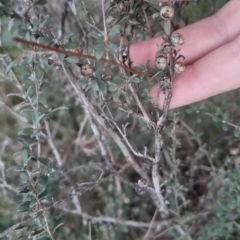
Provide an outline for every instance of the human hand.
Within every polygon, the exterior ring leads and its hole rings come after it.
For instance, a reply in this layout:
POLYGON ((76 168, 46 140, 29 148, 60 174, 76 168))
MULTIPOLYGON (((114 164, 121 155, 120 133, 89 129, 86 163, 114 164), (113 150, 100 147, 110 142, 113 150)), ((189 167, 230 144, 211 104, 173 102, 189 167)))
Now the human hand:
MULTIPOLYGON (((240 0, 230 0, 219 12, 212 16, 192 24, 177 31, 183 35, 185 40, 185 44, 181 46, 181 54, 185 56, 184 64, 187 65, 185 72, 175 76, 173 80, 173 84, 172 88, 173 94, 171 101, 170 108, 175 108, 199 101, 221 93, 235 89, 240 87, 240 0)), ((130 45, 130 50, 129 55, 133 66, 137 66, 141 64, 145 64, 149 58, 152 66, 154 65, 155 54, 162 42, 162 37, 157 37, 130 45)), ((155 103, 162 109, 164 97, 162 91, 157 98, 159 87, 156 83, 150 90, 150 95, 155 103)))

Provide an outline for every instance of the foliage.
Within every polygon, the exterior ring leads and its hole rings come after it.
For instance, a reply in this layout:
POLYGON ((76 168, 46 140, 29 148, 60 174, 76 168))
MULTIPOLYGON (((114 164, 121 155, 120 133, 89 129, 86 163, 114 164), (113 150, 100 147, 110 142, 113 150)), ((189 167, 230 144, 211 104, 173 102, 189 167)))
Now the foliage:
POLYGON ((172 31, 214 13, 225 4, 225 0, 174 3, 175 15, 173 19, 160 18, 161 6, 155 1, 92 1, 18 0, 14 1, 0 1, 1 40, 0 45, 0 123, 2 127, 0 134, 0 238, 5 239, 208 239, 239 239, 240 213, 238 209, 240 199, 239 190, 239 141, 240 133, 238 107, 240 101, 237 90, 211 99, 175 110, 168 111, 171 94, 171 83, 176 73, 176 60, 182 58, 175 50, 172 31), (146 39, 158 34, 165 34, 164 43, 156 54, 155 67, 148 63, 133 68, 128 60, 128 45, 136 41, 146 39), (164 110, 158 110, 150 101, 148 90, 157 80, 166 97, 164 110))

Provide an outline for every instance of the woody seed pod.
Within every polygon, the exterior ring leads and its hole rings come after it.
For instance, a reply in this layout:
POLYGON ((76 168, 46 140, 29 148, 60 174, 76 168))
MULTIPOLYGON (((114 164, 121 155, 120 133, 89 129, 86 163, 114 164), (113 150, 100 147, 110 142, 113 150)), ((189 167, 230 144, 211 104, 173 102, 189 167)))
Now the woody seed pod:
POLYGON ((104 73, 102 73, 101 78, 101 80, 106 81, 111 81, 113 77, 110 73, 106 72, 104 73))
POLYGON ((113 26, 116 22, 116 18, 113 16, 111 15, 107 17, 106 22, 108 25, 113 26))
POLYGON ((127 11, 127 7, 123 4, 125 3, 119 3, 118 5, 117 3, 117 8, 119 12, 126 12, 127 11))
POLYGON ((93 74, 93 67, 89 64, 85 64, 81 66, 81 73, 84 77, 85 76, 91 77, 93 74))
POLYGON ((155 65, 157 69, 161 71, 165 69, 166 69, 167 65, 167 57, 163 55, 159 56, 155 59, 155 65))
POLYGON ((171 20, 174 15, 174 8, 170 6, 165 6, 161 8, 160 13, 161 18, 163 18, 165 20, 171 20))
POLYGON ((179 33, 173 33, 170 38, 171 38, 171 42, 176 46, 182 45, 184 43, 184 39, 182 35, 179 33))
POLYGON ((185 68, 186 68, 184 64, 181 62, 176 62, 174 66, 174 69, 175 73, 180 73, 184 72, 185 68))

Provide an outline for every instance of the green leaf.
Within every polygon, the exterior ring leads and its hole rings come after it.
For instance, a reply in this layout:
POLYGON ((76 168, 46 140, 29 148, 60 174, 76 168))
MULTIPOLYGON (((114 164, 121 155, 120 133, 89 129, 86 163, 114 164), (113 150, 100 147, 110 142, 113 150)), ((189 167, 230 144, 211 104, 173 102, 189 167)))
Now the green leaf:
POLYGON ((37 126, 39 117, 39 114, 37 110, 35 109, 33 109, 32 114, 32 121, 34 126, 37 126))
POLYGON ((18 131, 18 135, 23 135, 32 136, 35 132, 36 131, 32 128, 25 128, 23 129, 22 129, 18 131))
POLYGON ((64 36, 63 40, 67 40, 68 39, 74 35, 74 32, 70 32, 64 36))
POLYGON ((50 18, 50 16, 49 15, 45 15, 44 20, 44 21, 40 23, 39 30, 40 31, 42 31, 43 28, 49 20, 50 18))
POLYGON ((55 112, 61 110, 68 110, 68 108, 63 106, 59 107, 58 107, 52 110, 51 111, 51 112, 55 112))
POLYGON ((38 183, 41 185, 46 185, 48 181, 48 177, 46 176, 40 176, 38 179, 38 183))
POLYGON ((29 160, 29 157, 27 148, 23 148, 22 151, 22 158, 25 164, 27 164, 29 160))
POLYGON ((234 135, 237 139, 238 138, 240 137, 240 129, 236 128, 234 131, 234 135))
POLYGON ((75 42, 70 42, 64 45, 64 49, 75 49, 80 46, 79 45, 79 44, 75 42))
POLYGON ((137 83, 135 84, 140 83, 140 79, 137 77, 133 77, 132 79, 131 77, 131 82, 135 83, 137 83))
POLYGON ((122 91, 118 91, 113 95, 113 99, 114 101, 118 100, 119 96, 120 98, 121 92, 122 91))
POLYGON ((42 236, 37 237, 39 236, 37 236, 36 240, 50 240, 52 239, 48 236, 50 235, 44 235, 42 236))
POLYGON ((29 146, 28 142, 23 139, 24 138, 19 138, 17 139, 19 143, 20 143, 25 147, 29 147, 29 146))
POLYGON ((42 157, 41 157, 38 159, 40 163, 47 167, 51 168, 51 164, 52 165, 50 160, 42 157))
POLYGON ((18 206, 17 211, 18 212, 24 212, 29 210, 29 204, 32 202, 30 201, 26 201, 24 202, 20 205, 18 206))
POLYGON ((60 227, 66 223, 61 223, 59 224, 54 228, 53 233, 54 234, 56 230, 60 227))
POLYGON ((26 182, 27 182, 29 178, 28 179, 28 175, 24 172, 23 171, 20 175, 21 178, 26 182))
POLYGON ((78 79, 80 80, 78 81, 82 89, 85 89, 87 87, 89 79, 88 81, 88 78, 80 78, 82 79, 78 79))
POLYGON ((166 20, 165 22, 164 20, 163 29, 164 27, 164 31, 166 35, 170 35, 170 29, 171 31, 170 26, 171 23, 170 22, 166 20))
POLYGON ((115 76, 112 81, 111 83, 113 83, 119 86, 125 83, 125 80, 117 76, 115 76))
POLYGON ((39 42, 39 43, 47 45, 51 43, 53 40, 50 38, 45 36, 41 36, 41 38, 40 36, 38 40, 39 42))
POLYGON ((64 59, 66 60, 66 61, 70 63, 78 63, 79 62, 79 58, 75 56, 70 56, 64 59))
POLYGON ((45 197, 48 193, 46 189, 46 186, 44 185, 39 185, 38 192, 38 197, 41 198, 45 197))
POLYGON ((108 82, 109 88, 108 87, 109 91, 114 92, 118 90, 118 85, 115 84, 111 82, 108 82))
POLYGON ((12 35, 8 30, 4 30, 6 31, 3 31, 2 36, 2 40, 3 44, 6 44, 7 45, 11 43, 12 41, 12 35))
POLYGON ((5 74, 6 72, 6 74, 18 63, 16 61, 13 61, 7 66, 5 74))
POLYGON ((35 3, 35 5, 45 5, 47 2, 47 0, 37 0, 35 3))
POLYGON ((120 33, 121 27, 121 26, 117 24, 115 25, 110 29, 109 34, 110 39, 114 37, 116 34, 120 33))
POLYGON ((160 16, 159 12, 154 12, 156 13, 152 14, 151 18, 152 16, 152 19, 158 18, 160 16))
POLYGON ((104 92, 106 92, 107 89, 106 84, 101 80, 96 78, 93 80, 95 80, 98 86, 99 91, 104 92))
POLYGON ((30 234, 30 237, 33 237, 39 235, 37 234, 44 232, 42 231, 46 231, 43 229, 39 229, 41 230, 37 230, 30 234))
POLYGON ((22 172, 20 171, 24 171, 24 167, 22 166, 15 166, 14 169, 14 171, 18 172, 18 171, 22 172))
POLYGON ((23 94, 17 93, 11 93, 7 95, 7 97, 14 96, 19 97, 23 99, 24 99, 22 95, 23 94))
POLYGON ((20 29, 18 32, 19 37, 24 38, 25 38, 27 33, 29 33, 29 30, 27 29, 20 29))
POLYGON ((30 191, 32 191, 32 185, 31 187, 30 183, 23 183, 25 184, 21 184, 21 185, 17 187, 16 191, 20 194, 21 193, 26 193, 30 191))
POLYGON ((105 52, 105 46, 103 45, 96 45, 95 47, 95 51, 96 51, 95 55, 97 59, 101 59, 103 56, 105 52))
POLYGON ((49 87, 51 84, 48 82, 42 82, 40 86, 41 90, 42 89, 49 87))

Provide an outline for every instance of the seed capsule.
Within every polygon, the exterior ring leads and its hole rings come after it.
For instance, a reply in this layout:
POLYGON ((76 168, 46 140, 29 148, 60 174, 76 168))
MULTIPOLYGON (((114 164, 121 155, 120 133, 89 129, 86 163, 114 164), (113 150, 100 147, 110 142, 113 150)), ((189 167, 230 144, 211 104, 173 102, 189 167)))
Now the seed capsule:
POLYGON ((182 35, 179 33, 173 33, 170 38, 171 38, 171 42, 176 46, 182 45, 184 43, 184 39, 182 35))
POLYGON ((91 77, 93 74, 93 67, 89 64, 85 64, 81 66, 81 73, 84 77, 85 76, 91 77))
POLYGON ((162 45, 162 49, 164 50, 162 50, 164 54, 174 53, 173 52, 175 51, 174 47, 171 43, 167 42, 163 42, 162 45))
POLYGON ((161 8, 160 13, 161 18, 163 18, 165 20, 171 20, 174 15, 174 8, 170 6, 165 6, 161 8))
POLYGON ((116 18, 111 15, 107 17, 106 22, 109 26, 113 26, 116 22, 116 18))
POLYGON ((123 4, 125 3, 119 3, 118 5, 117 3, 117 8, 119 12, 126 12, 127 11, 127 7, 123 4))
POLYGON ((111 81, 113 77, 110 73, 106 72, 104 73, 102 73, 101 78, 103 81, 111 81))
POLYGON ((158 57, 155 59, 155 65, 157 69, 161 71, 165 69, 166 69, 168 63, 167 62, 167 57, 166 57, 162 55, 158 57))
POLYGON ((185 68, 186 68, 184 64, 181 62, 176 62, 174 66, 174 69, 175 73, 180 73, 184 72, 185 68))

